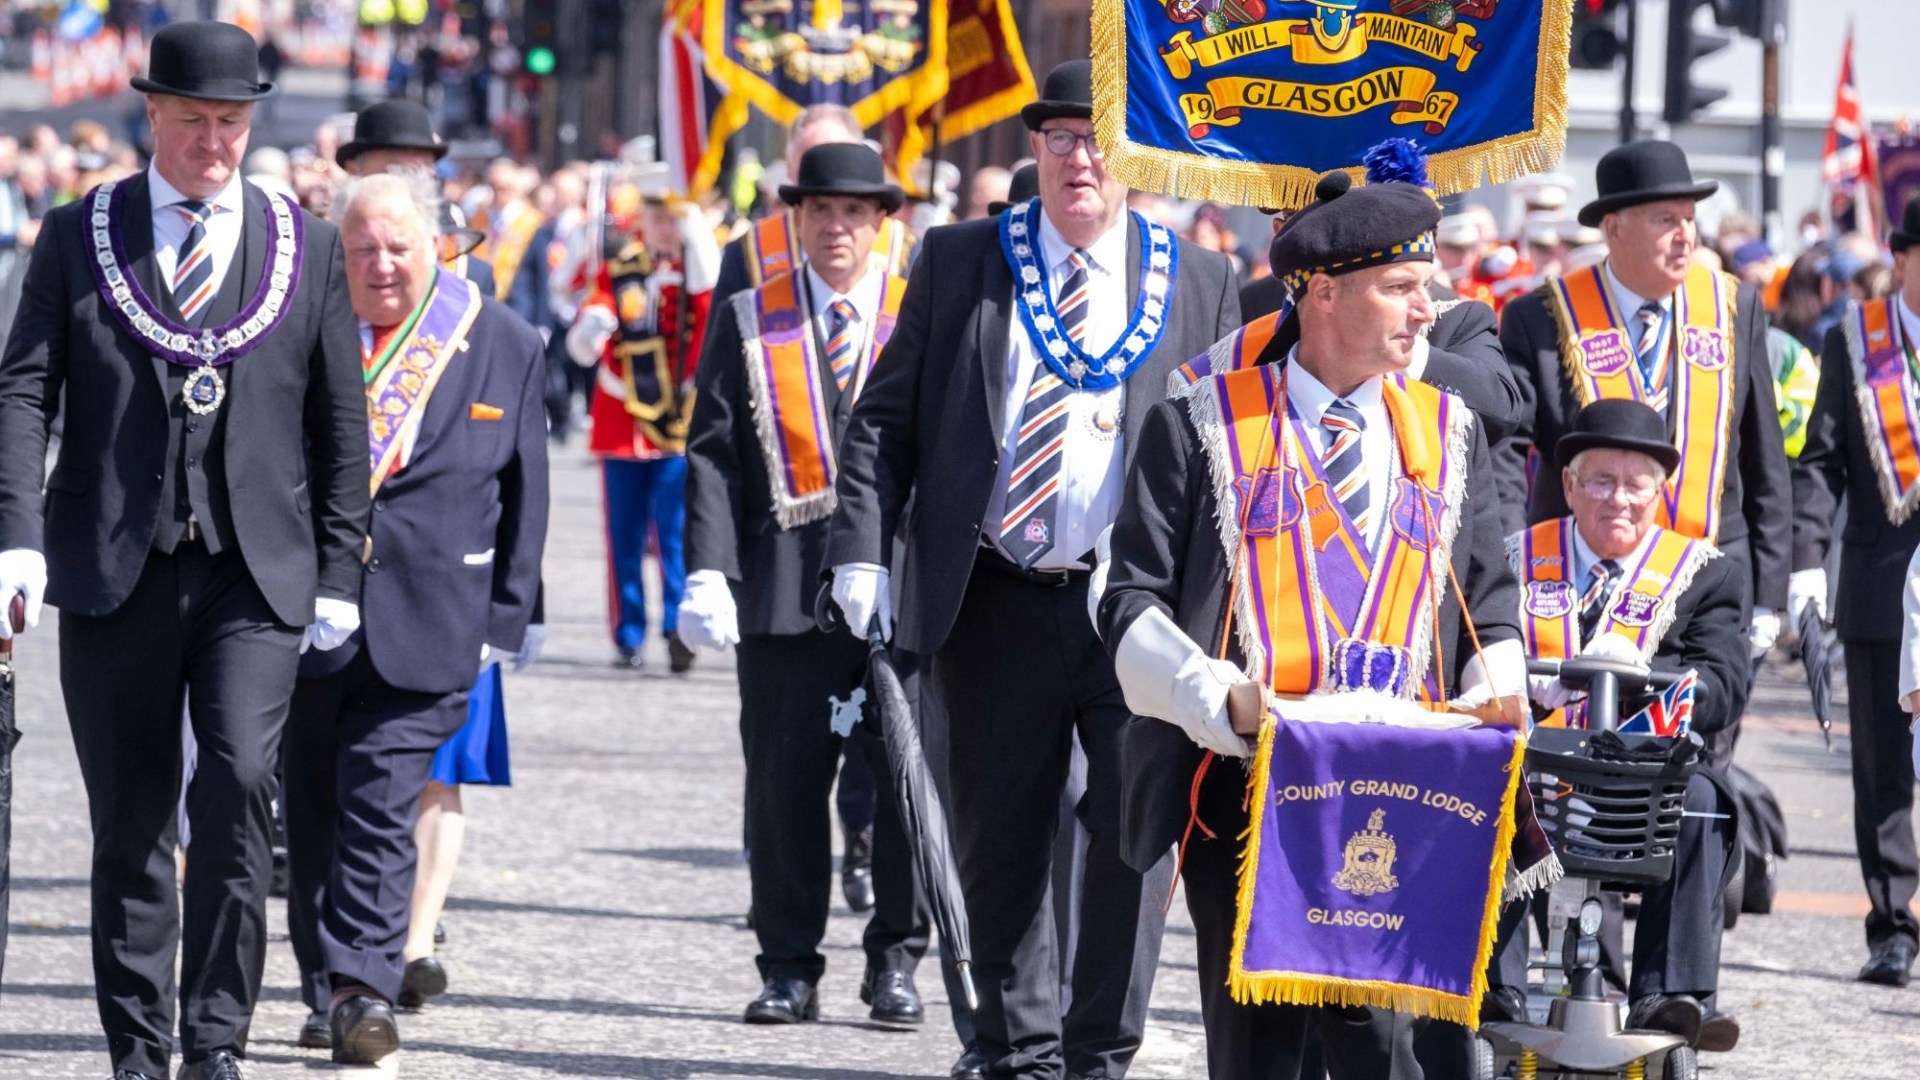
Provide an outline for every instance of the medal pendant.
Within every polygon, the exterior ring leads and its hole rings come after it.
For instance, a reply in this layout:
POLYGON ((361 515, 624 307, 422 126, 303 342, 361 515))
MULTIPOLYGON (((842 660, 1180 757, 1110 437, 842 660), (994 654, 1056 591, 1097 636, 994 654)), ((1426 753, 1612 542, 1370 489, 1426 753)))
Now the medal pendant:
POLYGON ((182 390, 183 401, 189 411, 203 416, 213 414, 224 400, 226 389, 218 370, 211 365, 204 363, 190 374, 182 390))

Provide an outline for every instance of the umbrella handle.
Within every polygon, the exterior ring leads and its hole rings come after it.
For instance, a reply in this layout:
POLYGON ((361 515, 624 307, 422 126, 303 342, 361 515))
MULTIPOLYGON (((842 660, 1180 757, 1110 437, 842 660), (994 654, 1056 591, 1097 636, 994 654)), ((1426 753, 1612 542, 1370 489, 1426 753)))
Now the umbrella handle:
MULTIPOLYGON (((18 634, 25 628, 25 601, 23 595, 16 593, 13 597, 7 615, 14 635, 18 634)), ((11 637, 0 641, 0 658, 10 657, 13 650, 13 641, 11 637)))
POLYGON ((813 615, 817 628, 824 633, 831 634, 841 627, 842 622, 836 606, 831 599, 831 580, 823 580, 816 593, 813 606, 813 615))

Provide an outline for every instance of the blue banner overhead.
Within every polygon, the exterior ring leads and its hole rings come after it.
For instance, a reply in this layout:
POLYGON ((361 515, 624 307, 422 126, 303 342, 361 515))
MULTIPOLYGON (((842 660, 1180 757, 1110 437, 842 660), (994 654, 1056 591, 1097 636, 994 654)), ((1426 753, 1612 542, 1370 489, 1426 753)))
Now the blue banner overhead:
POLYGON ((1240 204, 1288 207, 1310 202, 1314 179, 1326 170, 1349 169, 1359 180, 1363 152, 1388 137, 1413 137, 1430 153, 1429 170, 1437 195, 1553 168, 1564 143, 1568 46, 1572 0, 1094 0, 1093 45, 1095 117, 1109 173, 1136 188, 1240 204))

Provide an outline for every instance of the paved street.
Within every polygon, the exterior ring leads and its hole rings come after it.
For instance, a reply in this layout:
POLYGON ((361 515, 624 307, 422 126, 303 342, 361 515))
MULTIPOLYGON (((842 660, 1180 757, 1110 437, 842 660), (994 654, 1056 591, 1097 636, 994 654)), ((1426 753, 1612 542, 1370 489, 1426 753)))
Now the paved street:
MULTIPOLYGON (((447 920, 452 991, 423 1013, 404 1018, 400 1074, 417 1078, 782 1078, 832 1080, 943 1075, 954 1054, 939 981, 930 966, 920 982, 934 1020, 911 1035, 871 1029, 857 1000, 860 920, 834 902, 821 1023, 793 1030, 744 1027, 737 1016, 756 990, 753 937, 742 928, 748 883, 739 855, 741 780, 731 663, 706 659, 690 678, 666 677, 662 655, 642 674, 613 671, 603 630, 597 471, 576 449, 556 459, 554 534, 546 565, 554 640, 543 663, 508 680, 516 787, 469 790, 470 841, 447 920)), ((1859 887, 1852 857, 1844 736, 1829 757, 1801 702, 1783 682, 1762 695, 1766 712, 1741 749, 1746 763, 1776 783, 1793 832, 1784 913, 1745 920, 1726 943, 1726 1001, 1746 1022, 1739 1051, 1708 1061, 1711 1075, 1756 1080, 1817 1075, 1858 1078, 1909 1076, 1920 1037, 1920 993, 1866 988, 1850 981, 1861 958, 1859 887)), ((0 1076, 62 1080, 104 1076, 105 1046, 94 1021, 87 944, 87 811, 57 696, 51 616, 20 650, 21 713, 27 735, 19 751, 13 941, 0 1008, 0 1076)), ((1150 1036, 1133 1077, 1204 1077, 1190 939, 1179 900, 1154 999, 1150 1036)), ((302 1018, 281 903, 275 902, 266 995, 254 1032, 255 1077, 295 1077, 331 1070, 324 1052, 295 1050, 291 1042, 302 1018)))

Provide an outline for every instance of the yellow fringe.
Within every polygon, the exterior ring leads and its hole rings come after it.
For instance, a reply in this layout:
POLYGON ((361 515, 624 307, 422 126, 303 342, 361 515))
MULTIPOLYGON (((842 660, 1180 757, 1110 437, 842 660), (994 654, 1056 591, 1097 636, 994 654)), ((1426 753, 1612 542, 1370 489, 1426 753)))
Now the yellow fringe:
MULTIPOLYGON (((1277 208, 1296 208, 1310 203, 1320 173, 1299 166, 1231 161, 1132 142, 1126 135, 1127 55, 1125 36, 1125 0, 1093 0, 1091 35, 1095 128, 1109 174, 1132 188, 1224 203, 1277 208)), ((1556 168, 1564 150, 1568 110, 1567 81, 1573 0, 1543 0, 1532 129, 1472 146, 1436 153, 1427 162, 1433 194, 1443 196, 1474 190, 1484 181, 1495 184, 1556 168)), ((1343 169, 1356 183, 1365 179, 1363 166, 1343 169)))
POLYGON ((1250 778, 1250 819, 1239 864, 1235 928, 1230 962, 1229 989, 1235 1001, 1245 1005, 1276 1003, 1311 1006, 1335 1005, 1382 1008, 1415 1016, 1440 1019, 1477 1030, 1481 1002, 1487 991, 1486 968, 1491 957, 1517 823, 1513 817, 1526 746, 1525 737, 1516 734, 1496 828, 1486 896, 1469 993, 1460 995, 1412 985, 1376 980, 1357 980, 1287 971, 1248 972, 1243 962, 1270 778, 1270 762, 1276 722, 1270 713, 1262 723, 1250 778))

